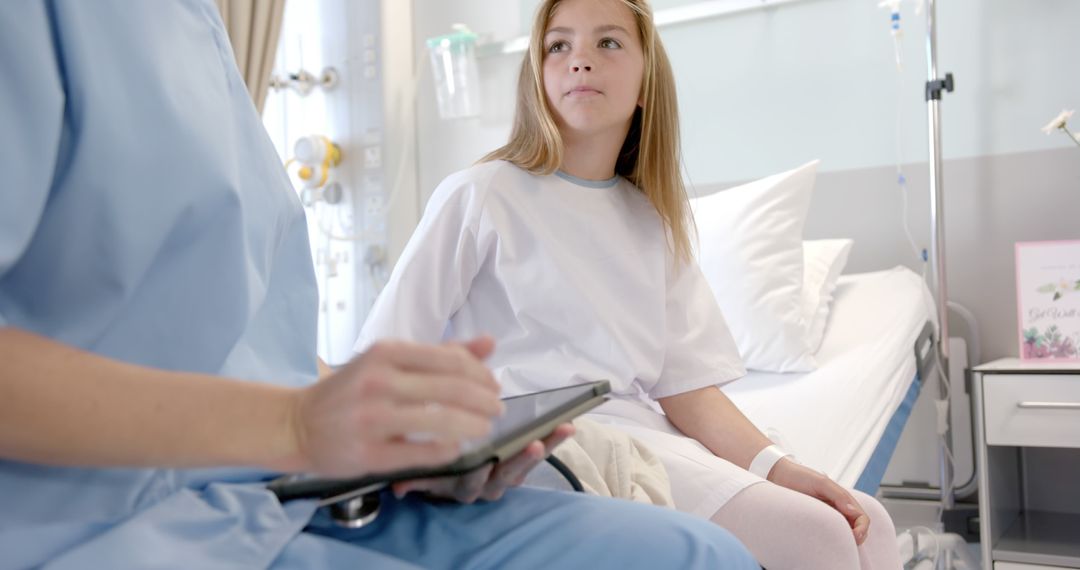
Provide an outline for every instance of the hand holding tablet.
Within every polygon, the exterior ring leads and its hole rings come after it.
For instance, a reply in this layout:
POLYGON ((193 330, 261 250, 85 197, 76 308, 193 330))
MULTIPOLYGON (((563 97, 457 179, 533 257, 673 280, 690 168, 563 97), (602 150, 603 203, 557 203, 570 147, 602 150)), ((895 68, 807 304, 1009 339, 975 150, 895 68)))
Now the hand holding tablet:
MULTIPOLYGON (((374 473, 355 478, 329 479, 298 477, 285 477, 272 482, 269 487, 282 501, 305 498, 334 502, 368 492, 391 483, 464 474, 493 463, 498 463, 516 456, 532 442, 544 439, 558 426, 601 404, 611 388, 606 380, 504 399, 505 412, 496 419, 490 435, 466 440, 461 446, 461 455, 455 459, 436 466, 410 468, 374 473)), ((560 440, 566 434, 555 434, 560 440)))
POLYGON ((502 412, 498 384, 483 361, 494 349, 491 338, 481 338, 465 344, 427 345, 398 341, 380 342, 330 375, 300 390, 282 390, 281 431, 273 448, 264 451, 273 458, 264 465, 279 471, 295 473, 316 473, 326 477, 346 477, 365 472, 390 471, 419 466, 431 467, 448 462, 459 455, 459 441, 489 434, 492 420, 502 412), (426 431, 438 436, 428 441, 408 441, 407 435, 426 431))

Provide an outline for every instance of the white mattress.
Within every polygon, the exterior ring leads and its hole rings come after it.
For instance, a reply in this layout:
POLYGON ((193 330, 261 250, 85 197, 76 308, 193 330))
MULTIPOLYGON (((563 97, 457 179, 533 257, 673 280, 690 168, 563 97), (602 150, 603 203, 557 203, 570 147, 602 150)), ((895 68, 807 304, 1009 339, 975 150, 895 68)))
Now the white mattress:
POLYGON ((899 267, 886 271, 844 276, 839 281, 823 342, 817 356, 821 367, 811 373, 781 374, 751 371, 749 375, 723 387, 724 392, 733 400, 755 425, 796 456, 799 461, 826 474, 844 486, 854 486, 916 374, 914 344, 927 321, 935 322, 933 300, 923 280, 909 269, 899 267))

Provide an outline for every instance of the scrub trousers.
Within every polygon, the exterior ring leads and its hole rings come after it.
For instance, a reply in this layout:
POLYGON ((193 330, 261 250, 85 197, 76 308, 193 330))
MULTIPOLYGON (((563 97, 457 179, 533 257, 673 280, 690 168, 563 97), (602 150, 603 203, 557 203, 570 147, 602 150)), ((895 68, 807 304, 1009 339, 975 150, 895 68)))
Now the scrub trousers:
POLYGON ((319 567, 412 569, 419 568, 574 568, 603 569, 711 568, 759 570, 760 566, 733 536, 712 522, 674 511, 622 500, 523 487, 509 490, 501 501, 468 505, 429 502, 409 496, 399 500, 387 493, 382 496, 381 511, 375 521, 359 529, 345 529, 334 524, 325 510, 318 511, 306 529, 280 555, 271 568, 284 569, 319 567))

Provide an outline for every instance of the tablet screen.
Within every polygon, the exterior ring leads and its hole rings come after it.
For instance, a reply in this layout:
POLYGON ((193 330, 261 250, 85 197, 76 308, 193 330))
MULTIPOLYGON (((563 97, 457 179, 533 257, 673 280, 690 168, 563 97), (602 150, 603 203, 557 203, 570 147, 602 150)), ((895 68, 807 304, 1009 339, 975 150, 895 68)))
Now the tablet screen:
POLYGON ((554 412, 564 404, 585 397, 592 396, 596 391, 595 383, 587 383, 582 385, 502 399, 506 408, 504 413, 493 421, 493 430, 488 436, 463 442, 461 449, 463 455, 482 447, 487 444, 512 435, 515 431, 528 424, 534 419, 554 412))

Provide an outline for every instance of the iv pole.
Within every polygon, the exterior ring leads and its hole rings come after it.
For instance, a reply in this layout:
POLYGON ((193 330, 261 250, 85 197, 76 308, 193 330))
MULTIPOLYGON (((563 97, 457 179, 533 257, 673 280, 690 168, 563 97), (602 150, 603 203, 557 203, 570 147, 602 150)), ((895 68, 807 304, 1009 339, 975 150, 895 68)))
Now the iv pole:
POLYGON ((942 184, 941 151, 941 124, 940 107, 942 91, 952 92, 954 87, 952 74, 947 72, 943 80, 937 76, 936 27, 935 19, 936 0, 927 0, 927 62, 928 80, 926 84, 926 97, 928 108, 930 194, 931 202, 931 237, 930 262, 939 322, 939 333, 937 341, 939 376, 939 399, 938 410, 940 439, 939 454, 941 485, 941 505, 943 514, 954 507, 953 467, 950 460, 951 446, 949 383, 949 359, 948 292, 946 278, 944 227, 944 200, 942 184))

